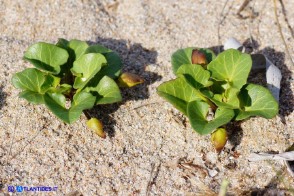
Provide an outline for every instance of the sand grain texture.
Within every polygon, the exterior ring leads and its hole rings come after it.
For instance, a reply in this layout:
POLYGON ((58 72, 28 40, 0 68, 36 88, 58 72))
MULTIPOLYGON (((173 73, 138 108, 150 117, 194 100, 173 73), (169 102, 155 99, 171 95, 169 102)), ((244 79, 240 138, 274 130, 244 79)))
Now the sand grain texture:
MULTIPOLYGON (((275 20, 273 2, 253 0, 250 4, 251 9, 247 8, 241 13, 245 16, 252 16, 252 10, 259 15, 255 18, 240 19, 236 14, 243 1, 229 1, 223 11, 226 0, 214 1, 198 1, 186 0, 177 2, 169 0, 156 1, 122 0, 115 1, 73 0, 58 1, 20 0, 11 1, 1 0, 0 6, 0 182, 3 186, 0 192, 7 193, 7 185, 40 186, 57 186, 59 191, 49 193, 55 195, 63 195, 78 190, 84 195, 197 195, 210 191, 217 192, 223 179, 228 179, 231 184, 228 191, 237 195, 255 191, 261 193, 270 192, 289 193, 289 189, 294 187, 294 183, 282 162, 248 162, 247 158, 250 152, 282 152, 294 142, 293 103, 293 80, 291 62, 285 51, 275 20), (170 56, 175 50, 189 46, 214 47, 225 41, 229 37, 233 37, 264 54, 278 66, 282 72, 280 115, 270 120, 257 117, 240 123, 230 125, 230 140, 221 154, 217 155, 211 145, 209 136, 201 137, 192 130, 187 119, 156 94, 156 87, 163 82, 175 78, 171 69, 170 56), (100 107, 90 110, 91 114, 104 122, 108 137, 104 141, 85 127, 85 117, 70 125, 64 124, 42 105, 33 105, 22 99, 17 98, 19 91, 11 85, 11 78, 14 73, 33 66, 21 59, 28 46, 38 41, 55 43, 59 38, 84 40, 93 43, 100 43, 118 52, 124 61, 124 70, 141 75, 145 79, 145 83, 132 89, 123 90, 124 103, 100 107), (251 36, 254 40, 254 45, 247 39, 251 36), (220 39, 218 39, 218 25, 221 21, 219 31, 220 39)), ((294 1, 283 0, 286 16, 278 2, 279 18, 284 35, 293 59, 294 43, 293 31, 294 27, 294 1)), ((251 76, 250 81, 262 84, 264 75, 251 76)))

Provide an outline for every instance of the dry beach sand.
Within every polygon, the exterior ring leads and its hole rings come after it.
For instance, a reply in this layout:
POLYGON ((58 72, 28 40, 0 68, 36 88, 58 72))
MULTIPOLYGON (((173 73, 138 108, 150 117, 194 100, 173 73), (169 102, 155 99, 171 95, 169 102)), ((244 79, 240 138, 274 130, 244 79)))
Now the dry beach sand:
MULTIPOLYGON (((77 191, 85 195, 205 195, 218 192, 222 180, 226 179, 230 182, 229 193, 236 195, 243 195, 251 193, 280 195, 293 193, 294 181, 287 172, 283 162, 275 161, 248 162, 248 155, 252 152, 282 152, 294 142, 293 103, 293 81, 291 61, 281 37, 275 18, 273 1, 263 0, 254 0, 241 12, 243 19, 236 15, 244 0, 229 1, 197 0, 174 1, 170 0, 120 0, 116 1, 78 0, 52 1, 28 0, 0 0, 0 194, 7 194, 7 185, 38 186, 58 186, 57 192, 43 193, 37 192, 42 195, 65 195, 77 191), (230 124, 229 129, 230 138, 223 152, 218 155, 211 145, 209 136, 200 136, 192 130, 187 119, 156 94, 156 87, 163 82, 174 78, 171 69, 170 56, 177 49, 190 46, 216 47, 230 37, 234 37, 256 51, 264 54, 280 68, 283 76, 280 99, 280 111, 278 116, 269 120, 257 117, 238 123, 230 124), (124 70, 141 75, 145 80, 144 84, 131 89, 122 90, 124 102, 117 104, 95 108, 89 112, 103 121, 107 132, 107 138, 103 140, 85 127, 85 115, 71 125, 64 124, 42 105, 33 105, 18 97, 19 91, 10 84, 12 74, 32 65, 21 59, 28 46, 38 41, 55 43, 59 38, 87 40, 91 43, 100 43, 118 52, 124 61, 124 70)), ((291 55, 294 59, 294 2, 290 0, 283 0, 283 6, 277 0, 277 10, 282 31, 291 55)), ((264 74, 258 73, 249 79, 263 85, 264 74)))

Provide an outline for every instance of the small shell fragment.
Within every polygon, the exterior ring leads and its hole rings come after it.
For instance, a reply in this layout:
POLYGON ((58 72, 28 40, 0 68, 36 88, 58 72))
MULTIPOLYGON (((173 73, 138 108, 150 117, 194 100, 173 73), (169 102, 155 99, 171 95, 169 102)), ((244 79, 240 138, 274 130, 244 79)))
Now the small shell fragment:
POLYGON ((233 49, 240 49, 238 48, 242 47, 242 45, 239 41, 232 37, 230 38, 229 38, 225 41, 224 46, 224 50, 233 49))

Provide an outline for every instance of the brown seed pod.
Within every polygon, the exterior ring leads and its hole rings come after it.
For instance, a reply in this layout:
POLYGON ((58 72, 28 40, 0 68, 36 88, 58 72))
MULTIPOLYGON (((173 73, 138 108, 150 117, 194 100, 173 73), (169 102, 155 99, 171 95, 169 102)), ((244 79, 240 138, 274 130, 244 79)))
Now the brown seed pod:
POLYGON ((207 65, 207 60, 205 54, 197 49, 193 49, 191 58, 192 62, 192 64, 207 65))
POLYGON ((106 136, 106 135, 104 131, 103 130, 103 126, 101 122, 96 118, 90 118, 92 119, 88 120, 86 124, 88 127, 89 128, 95 131, 96 134, 102 138, 104 138, 105 140, 106 136))
POLYGON ((223 128, 219 128, 211 134, 211 141, 217 152, 220 153, 224 147, 227 141, 227 133, 225 129, 223 128))

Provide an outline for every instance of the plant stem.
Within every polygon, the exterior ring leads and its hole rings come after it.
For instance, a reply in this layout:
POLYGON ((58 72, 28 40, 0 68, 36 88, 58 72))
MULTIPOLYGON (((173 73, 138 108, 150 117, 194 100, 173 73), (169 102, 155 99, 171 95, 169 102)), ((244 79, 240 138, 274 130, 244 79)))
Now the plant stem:
POLYGON ((224 179, 221 184, 220 190, 218 196, 225 196, 227 192, 227 188, 229 185, 229 181, 225 179, 224 179))
POLYGON ((211 109, 215 112, 217 108, 217 107, 213 102, 206 98, 205 97, 206 100, 205 101, 210 105, 211 109))
POLYGON ((83 112, 87 119, 90 120, 91 118, 90 114, 89 114, 88 110, 83 110, 83 112))
POLYGON ((217 108, 217 106, 211 101, 206 97, 199 91, 197 91, 197 95, 204 101, 208 104, 210 105, 211 109, 215 112, 217 108))

